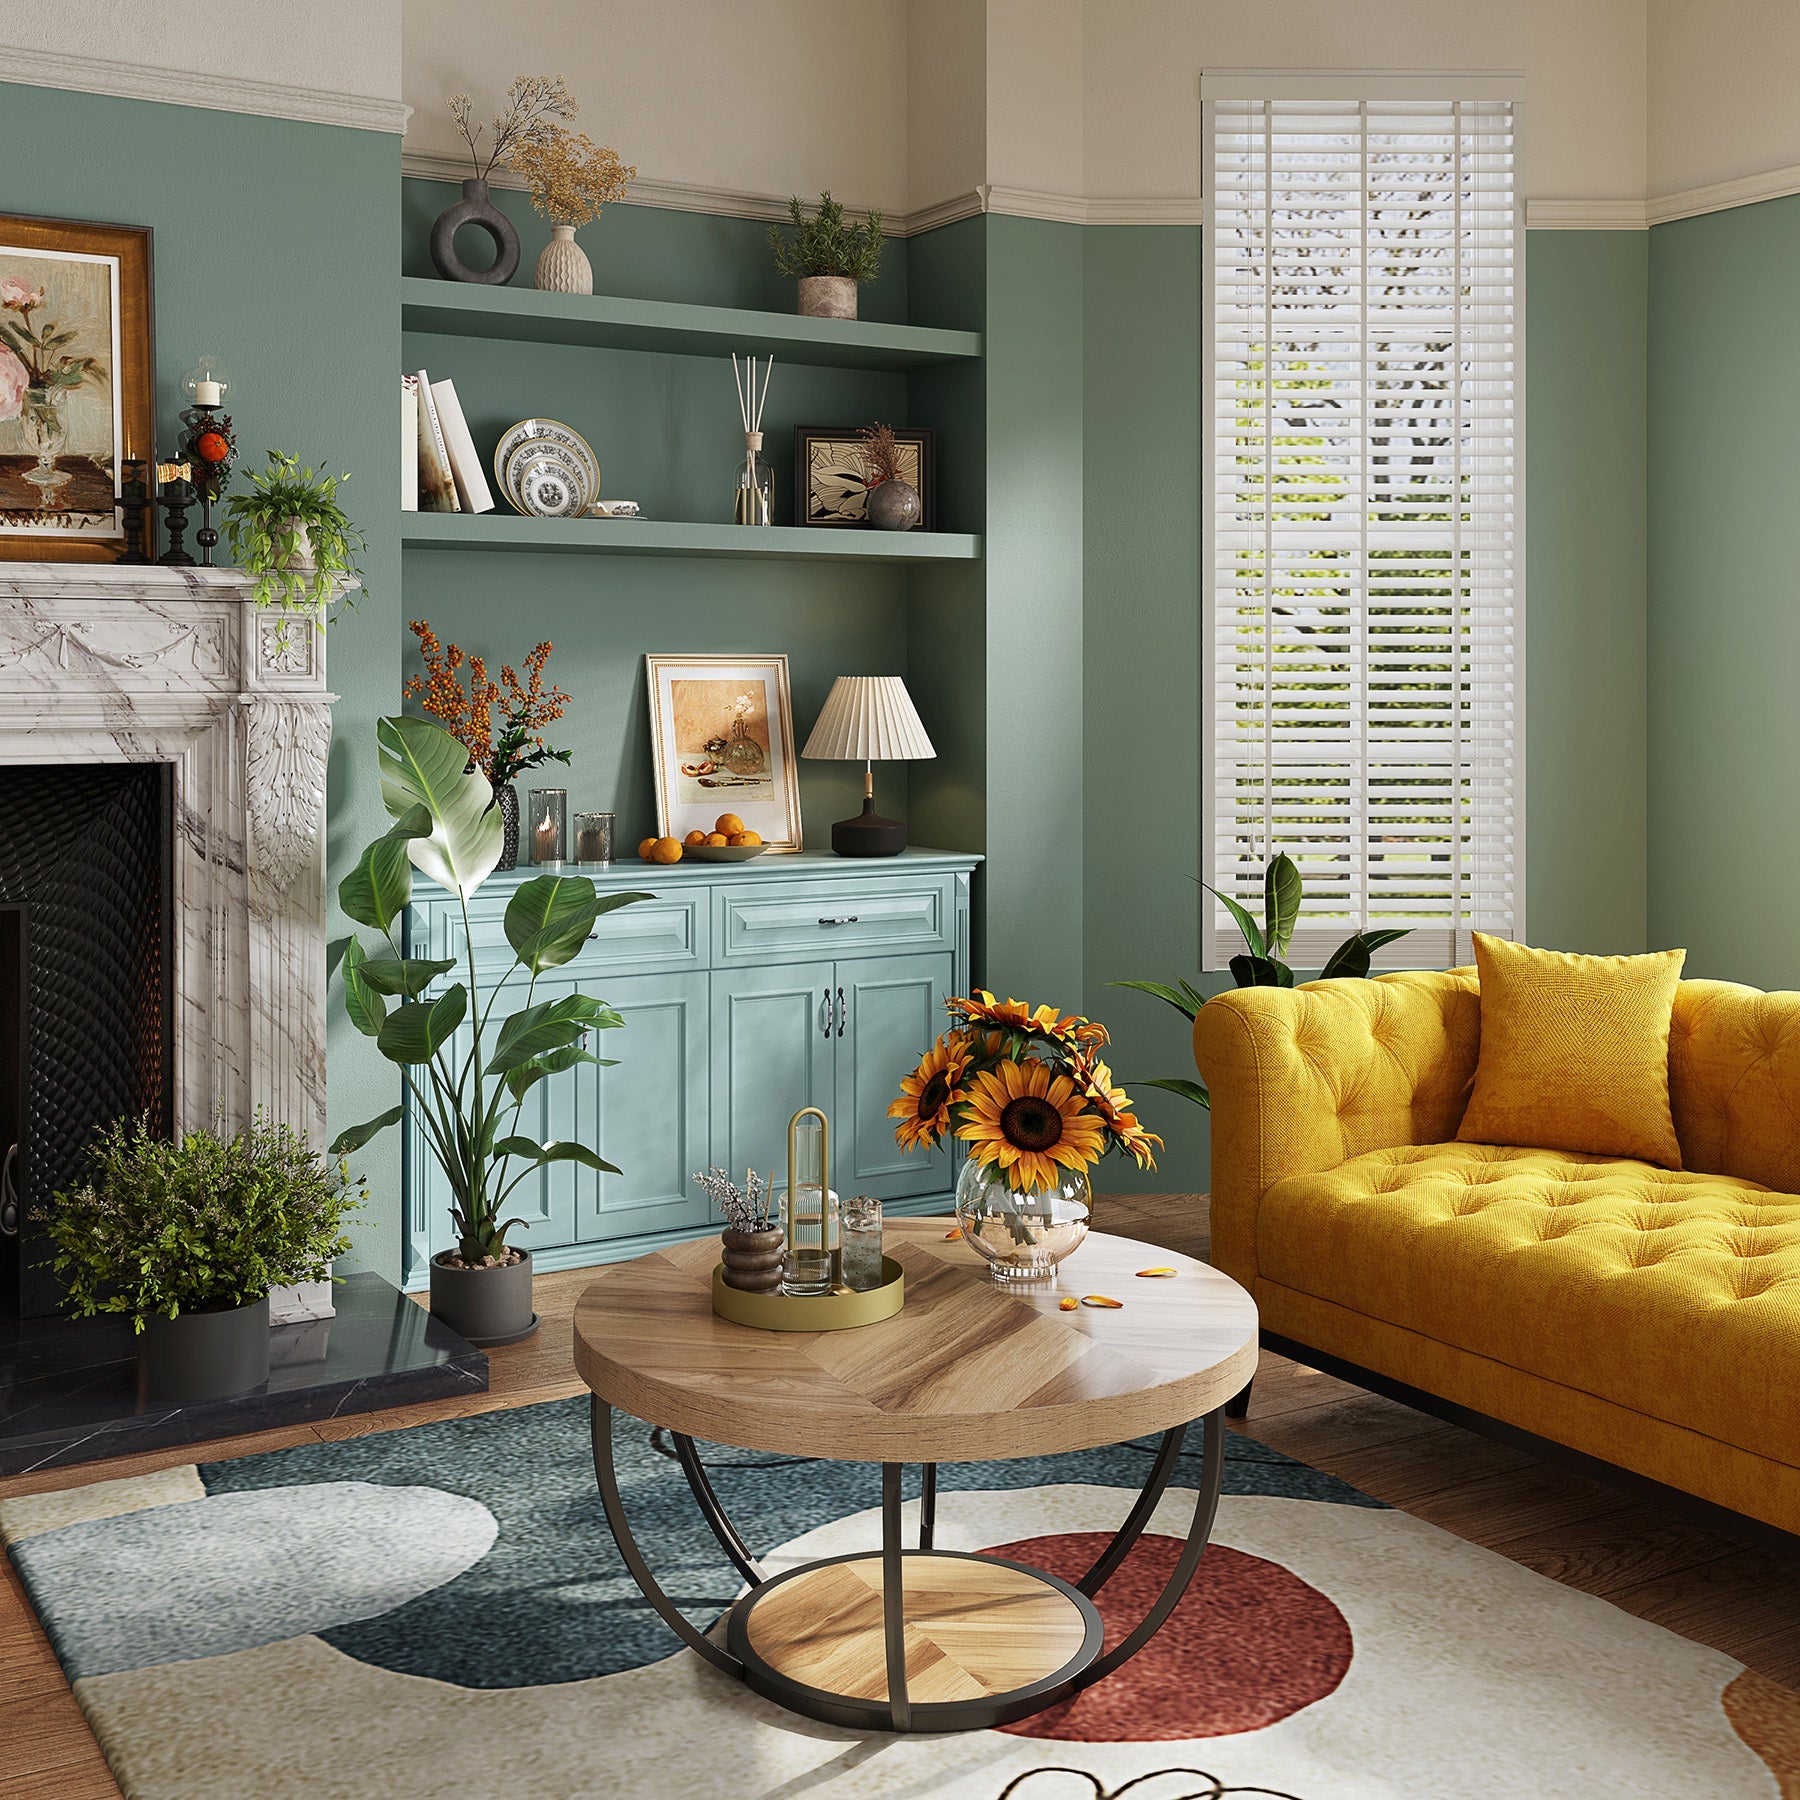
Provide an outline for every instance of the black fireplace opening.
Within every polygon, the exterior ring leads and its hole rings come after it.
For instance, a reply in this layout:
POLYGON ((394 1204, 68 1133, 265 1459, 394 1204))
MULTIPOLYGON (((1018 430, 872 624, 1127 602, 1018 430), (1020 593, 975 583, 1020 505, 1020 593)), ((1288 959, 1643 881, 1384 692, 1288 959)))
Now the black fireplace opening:
POLYGON ((173 1124, 173 767, 165 763, 16 765, 0 769, 0 1309, 29 1317, 57 1311, 61 1296, 36 1208, 81 1177, 96 1134, 120 1119, 145 1116, 164 1134, 173 1124))

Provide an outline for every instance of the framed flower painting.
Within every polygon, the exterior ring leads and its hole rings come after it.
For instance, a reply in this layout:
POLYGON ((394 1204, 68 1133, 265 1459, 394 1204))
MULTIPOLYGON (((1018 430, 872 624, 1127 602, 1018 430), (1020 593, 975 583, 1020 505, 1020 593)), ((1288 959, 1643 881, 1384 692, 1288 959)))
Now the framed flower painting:
POLYGON ((646 658, 652 728, 659 835, 683 838, 692 830, 712 832, 721 814, 736 814, 771 850, 798 851, 803 847, 787 658, 785 654, 724 656, 650 654, 646 658))
POLYGON ((151 297, 151 231, 144 228, 0 214, 0 560, 112 561, 126 548, 119 501, 125 461, 153 459, 154 367, 151 297))

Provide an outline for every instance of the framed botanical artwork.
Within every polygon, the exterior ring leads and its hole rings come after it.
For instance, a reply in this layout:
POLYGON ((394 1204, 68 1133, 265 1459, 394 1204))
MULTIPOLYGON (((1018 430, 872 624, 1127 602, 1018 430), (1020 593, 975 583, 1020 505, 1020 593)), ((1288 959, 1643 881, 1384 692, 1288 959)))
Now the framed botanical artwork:
POLYGON ((124 461, 153 459, 154 367, 151 291, 151 231, 146 228, 0 214, 0 560, 112 561, 126 547, 118 502, 124 461))
MULTIPOLYGON (((795 523, 808 526, 865 527, 868 482, 859 427, 852 426, 796 426, 795 523)), ((901 477, 918 491, 924 507, 918 529, 935 530, 935 433, 929 428, 894 427, 901 477)))
POLYGON ((787 655, 650 655, 646 657, 660 835, 683 838, 694 829, 712 831, 720 814, 734 813, 773 850, 798 851, 803 847, 787 655))

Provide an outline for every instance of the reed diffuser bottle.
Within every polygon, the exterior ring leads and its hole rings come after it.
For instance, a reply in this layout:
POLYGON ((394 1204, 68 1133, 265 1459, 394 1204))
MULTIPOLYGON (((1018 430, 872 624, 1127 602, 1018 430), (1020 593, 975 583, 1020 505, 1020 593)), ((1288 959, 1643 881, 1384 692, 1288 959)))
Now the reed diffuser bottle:
POLYGON ((766 526, 773 525, 773 468, 761 455, 763 443, 761 423, 773 359, 771 355, 762 371, 760 390, 758 384, 757 358, 749 356, 741 369, 738 358, 733 352, 734 382, 739 400, 745 443, 744 455, 737 474, 733 518, 737 525, 766 526))

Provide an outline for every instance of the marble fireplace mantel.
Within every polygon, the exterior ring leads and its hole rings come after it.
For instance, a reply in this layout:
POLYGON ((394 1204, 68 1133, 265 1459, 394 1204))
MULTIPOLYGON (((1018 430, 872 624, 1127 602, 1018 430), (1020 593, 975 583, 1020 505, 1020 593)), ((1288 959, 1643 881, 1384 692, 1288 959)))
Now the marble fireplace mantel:
MULTIPOLYGON (((174 1111, 178 1131, 221 1120, 233 1130, 261 1108, 323 1144, 325 1127, 325 780, 332 700, 324 682, 326 637, 309 617, 287 618, 257 608, 248 596, 250 578, 239 571, 61 563, 0 563, 0 764, 162 762, 173 765, 174 1111)), ((322 1283, 278 1293, 274 1311, 284 1320, 331 1315, 330 1285, 322 1283)))

